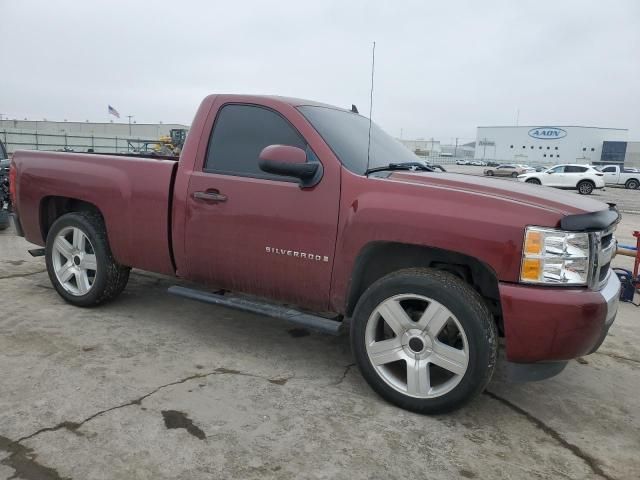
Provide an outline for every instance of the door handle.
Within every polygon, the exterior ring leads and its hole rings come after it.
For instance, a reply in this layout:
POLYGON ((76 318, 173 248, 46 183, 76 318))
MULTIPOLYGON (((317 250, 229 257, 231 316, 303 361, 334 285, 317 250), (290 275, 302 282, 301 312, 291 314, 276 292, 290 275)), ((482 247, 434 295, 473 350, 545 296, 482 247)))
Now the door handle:
POLYGON ((224 202, 227 200, 227 196, 216 191, 198 191, 193 193, 193 198, 199 200, 214 202, 224 202))

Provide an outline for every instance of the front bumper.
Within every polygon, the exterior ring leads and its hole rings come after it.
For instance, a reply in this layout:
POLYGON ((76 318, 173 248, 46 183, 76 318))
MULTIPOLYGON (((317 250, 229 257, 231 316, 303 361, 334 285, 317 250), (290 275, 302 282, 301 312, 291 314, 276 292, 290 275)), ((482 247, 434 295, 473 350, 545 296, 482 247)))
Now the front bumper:
POLYGON ((509 362, 526 363, 568 360, 594 352, 602 344, 617 313, 619 301, 620 281, 612 271, 609 275, 602 289, 598 291, 583 289, 527 286, 518 284, 500 283, 499 288, 502 308, 506 348, 506 357, 509 362))

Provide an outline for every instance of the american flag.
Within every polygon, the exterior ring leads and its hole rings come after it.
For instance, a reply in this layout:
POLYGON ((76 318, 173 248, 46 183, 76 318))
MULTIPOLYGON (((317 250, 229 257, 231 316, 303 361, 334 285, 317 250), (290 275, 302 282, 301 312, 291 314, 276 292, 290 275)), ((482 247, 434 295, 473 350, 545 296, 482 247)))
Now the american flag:
POLYGON ((119 113, 115 108, 110 105, 108 105, 108 113, 113 115, 118 118, 120 118, 120 114, 119 113))

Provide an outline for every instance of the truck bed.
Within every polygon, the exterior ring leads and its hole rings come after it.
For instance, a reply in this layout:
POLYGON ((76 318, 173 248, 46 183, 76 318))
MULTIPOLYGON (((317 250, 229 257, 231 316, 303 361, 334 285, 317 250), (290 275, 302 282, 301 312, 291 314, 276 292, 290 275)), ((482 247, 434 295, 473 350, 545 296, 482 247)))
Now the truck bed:
POLYGON ((19 188, 17 192, 17 207, 26 239, 36 245, 44 245, 46 240, 46 219, 48 209, 54 208, 59 199, 66 198, 86 202, 97 207, 104 217, 112 252, 118 263, 151 271, 168 274, 174 274, 170 240, 171 195, 174 176, 178 165, 175 160, 143 158, 139 156, 101 155, 59 152, 18 151, 12 157, 16 165, 19 188))

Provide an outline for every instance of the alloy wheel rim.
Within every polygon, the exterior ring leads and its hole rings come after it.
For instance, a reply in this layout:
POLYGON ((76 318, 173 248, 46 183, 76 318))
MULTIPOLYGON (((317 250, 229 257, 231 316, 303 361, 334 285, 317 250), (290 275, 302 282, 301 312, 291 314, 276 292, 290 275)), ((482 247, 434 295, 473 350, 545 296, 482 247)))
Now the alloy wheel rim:
POLYGON ((87 235, 78 228, 74 227, 66 227, 60 231, 55 238, 52 250, 52 262, 54 272, 58 281, 65 291, 75 296, 85 296, 93 287, 97 273, 97 263, 94 249, 87 235))
POLYGON ((374 310, 368 320, 365 332, 365 345, 369 361, 382 380, 396 391, 415 398, 434 398, 444 395, 454 389, 460 382, 468 369, 469 355, 469 346, 465 332, 459 321, 447 307, 432 299, 418 294, 404 294, 391 297, 380 303, 374 310))

